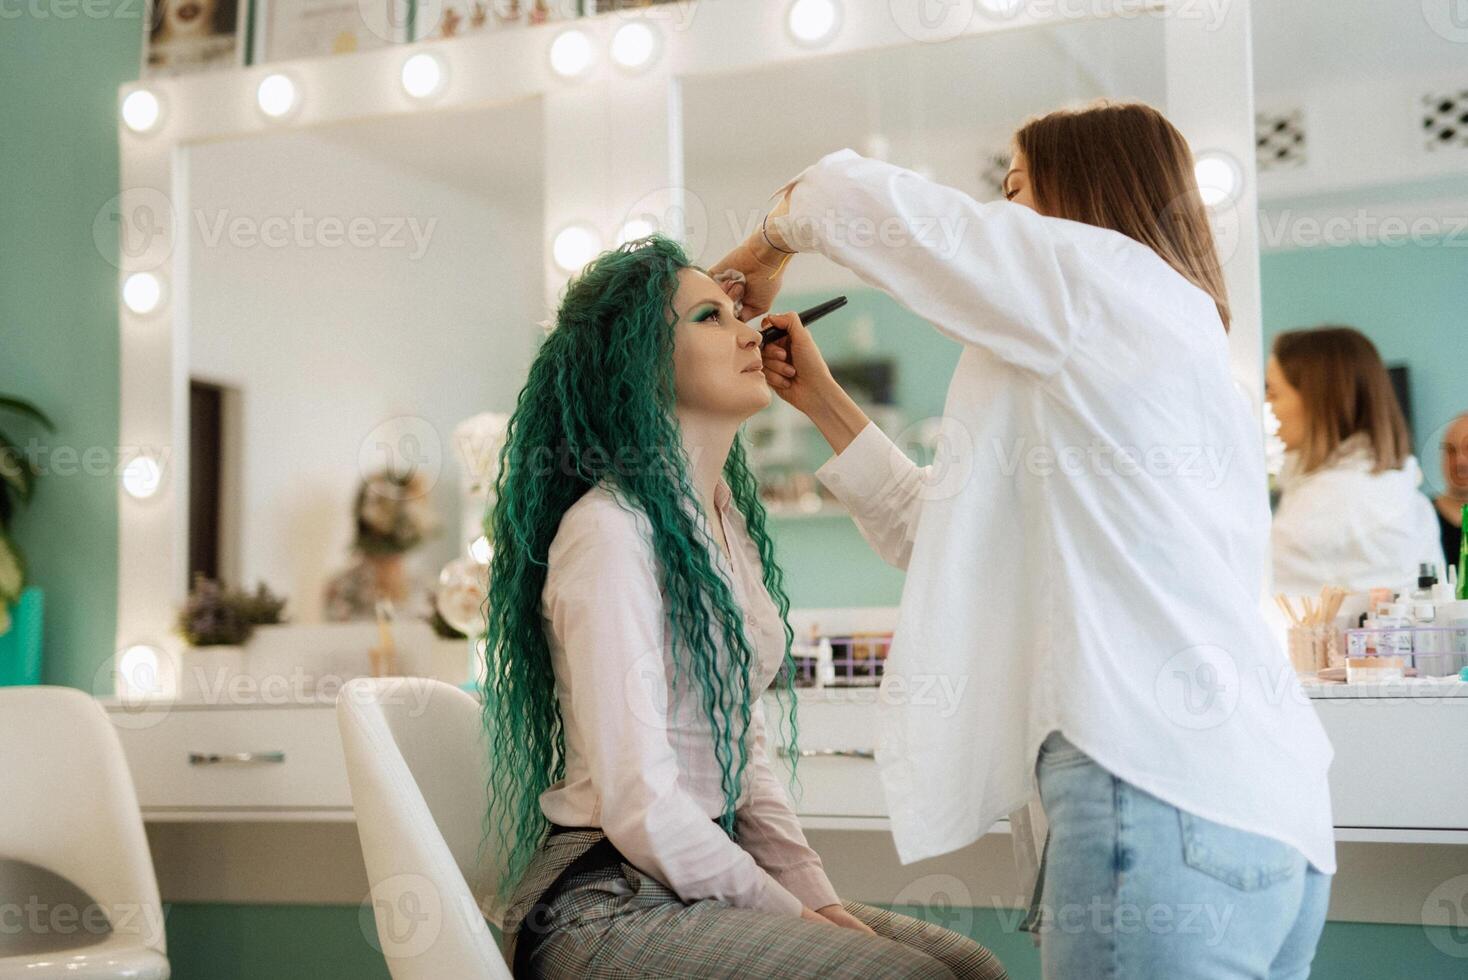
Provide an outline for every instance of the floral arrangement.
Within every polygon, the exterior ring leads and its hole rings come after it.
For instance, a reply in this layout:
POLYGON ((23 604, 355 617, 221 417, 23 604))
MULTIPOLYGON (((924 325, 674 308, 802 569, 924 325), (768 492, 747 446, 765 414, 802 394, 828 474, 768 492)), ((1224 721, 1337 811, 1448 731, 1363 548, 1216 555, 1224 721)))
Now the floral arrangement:
POLYGON ((388 555, 405 553, 418 545, 437 528, 437 522, 428 500, 428 483, 421 471, 400 472, 395 470, 383 470, 365 479, 359 489, 355 505, 356 525, 355 547, 367 555, 388 555))
POLYGON ((262 581, 253 593, 228 588, 222 583, 197 573, 193 586, 178 617, 177 626, 180 633, 192 646, 241 645, 247 641, 256 626, 283 622, 283 610, 287 600, 271 593, 262 581))

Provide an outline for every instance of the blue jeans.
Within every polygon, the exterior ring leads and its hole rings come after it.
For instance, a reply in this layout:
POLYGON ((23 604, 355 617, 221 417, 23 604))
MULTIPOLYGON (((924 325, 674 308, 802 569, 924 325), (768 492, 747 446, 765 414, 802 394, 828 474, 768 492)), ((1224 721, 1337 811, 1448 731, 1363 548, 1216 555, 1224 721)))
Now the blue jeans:
POLYGON ((1114 777, 1056 731, 1042 745, 1037 766, 1041 798, 1050 826, 1042 875, 1039 933, 1043 976, 1048 980, 1119 978, 1126 980, 1225 980, 1261 978, 1291 980, 1307 977, 1325 918, 1331 878, 1313 869, 1298 850, 1283 842, 1199 818, 1114 777))

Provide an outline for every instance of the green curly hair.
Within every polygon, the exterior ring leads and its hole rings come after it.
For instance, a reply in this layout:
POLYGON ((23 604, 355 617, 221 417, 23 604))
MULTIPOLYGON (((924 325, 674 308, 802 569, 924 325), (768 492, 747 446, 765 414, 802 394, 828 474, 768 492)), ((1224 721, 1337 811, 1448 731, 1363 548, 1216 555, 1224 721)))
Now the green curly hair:
MULTIPOLYGON (((485 515, 485 530, 495 545, 485 606, 487 664, 483 707, 491 758, 485 840, 494 834, 506 871, 500 878, 502 892, 511 889, 538 848, 548 824, 539 807, 540 794, 564 776, 565 739, 541 608, 549 548, 565 512, 600 480, 607 479, 623 503, 647 516, 672 634, 673 690, 696 693, 710 722, 725 804, 719 823, 735 839, 735 808, 748 762, 752 698, 749 670, 756 657, 732 590, 711 559, 713 538, 693 517, 699 510, 674 408, 674 316, 670 309, 680 270, 693 267, 676 241, 654 234, 598 256, 569 284, 553 327, 534 360, 508 425, 492 506, 485 515), (715 654, 721 645, 729 663, 722 672, 715 654), (683 670, 693 683, 680 687, 683 670), (642 465, 626 466, 628 454, 642 465)), ((791 746, 796 740, 789 603, 741 436, 735 438, 722 473, 760 555, 764 583, 785 622, 784 712, 791 746)))

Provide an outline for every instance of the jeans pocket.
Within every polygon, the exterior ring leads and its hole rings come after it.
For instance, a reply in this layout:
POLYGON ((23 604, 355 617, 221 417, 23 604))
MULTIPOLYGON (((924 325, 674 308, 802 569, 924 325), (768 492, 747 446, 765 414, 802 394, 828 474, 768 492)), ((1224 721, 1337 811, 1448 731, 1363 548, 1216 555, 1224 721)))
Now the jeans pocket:
POLYGON ((1191 867, 1241 891, 1252 891, 1265 888, 1303 872, 1306 862, 1304 856, 1291 845, 1262 835, 1225 826, 1178 809, 1184 862, 1191 867))

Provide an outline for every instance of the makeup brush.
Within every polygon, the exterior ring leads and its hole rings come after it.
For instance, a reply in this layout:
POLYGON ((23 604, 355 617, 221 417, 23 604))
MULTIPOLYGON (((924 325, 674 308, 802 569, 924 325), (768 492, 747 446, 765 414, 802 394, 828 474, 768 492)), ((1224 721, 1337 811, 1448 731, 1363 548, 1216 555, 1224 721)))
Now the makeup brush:
MULTIPOLYGON (((846 305, 847 301, 847 296, 839 296, 797 314, 802 324, 808 326, 820 318, 846 305)), ((761 346, 781 339, 788 336, 788 331, 783 328, 775 326, 765 327, 761 332, 761 346)))

